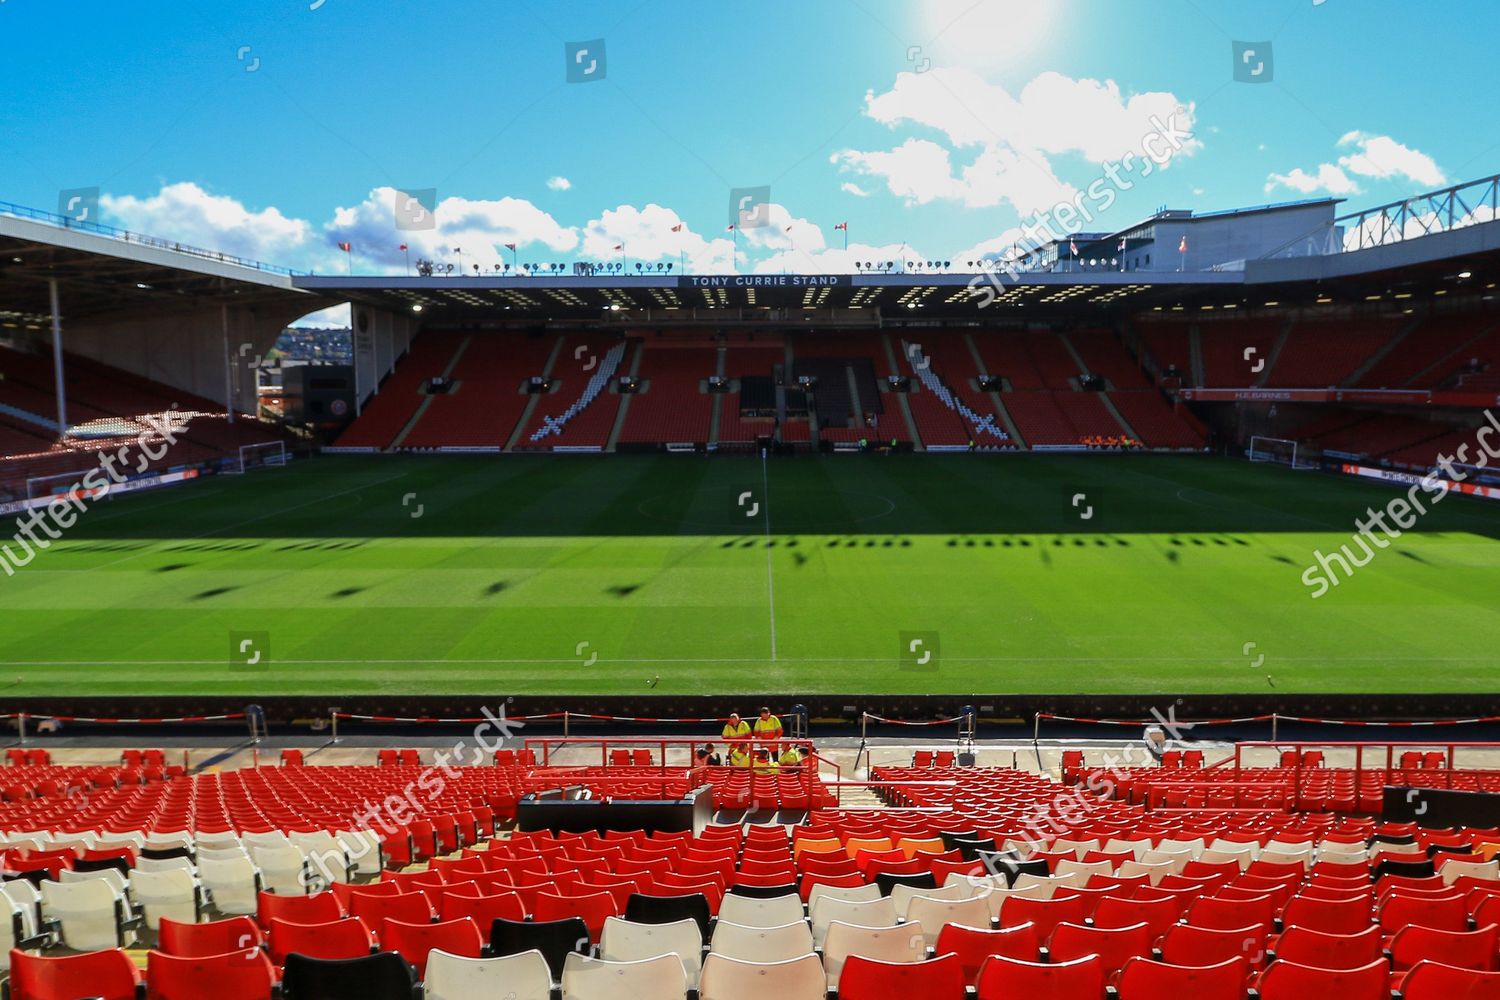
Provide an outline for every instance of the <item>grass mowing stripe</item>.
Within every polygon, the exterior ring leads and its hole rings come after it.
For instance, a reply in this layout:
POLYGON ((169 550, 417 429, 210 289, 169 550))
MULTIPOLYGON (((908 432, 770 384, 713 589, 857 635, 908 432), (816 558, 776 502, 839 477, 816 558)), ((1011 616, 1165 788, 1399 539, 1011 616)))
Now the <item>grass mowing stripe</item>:
POLYGON ((85 517, 17 576, 0 580, 0 664, 14 694, 646 693, 1087 692, 1494 691, 1498 672, 1476 653, 1500 639, 1500 614, 1488 599, 1500 560, 1500 511, 1468 498, 1450 498, 1340 587, 1314 602, 1298 577, 1313 555, 1349 542, 1354 520, 1398 494, 1385 486, 1200 456, 808 456, 775 462, 775 516, 770 515, 771 462, 750 457, 332 457, 117 501, 104 517, 85 517), (939 631, 942 655, 937 672, 910 672, 897 661, 897 633, 939 631), (250 673, 229 666, 230 632, 269 632, 269 668, 250 673), (765 506, 758 531, 734 502, 756 480, 765 506), (1099 501, 1097 518, 1082 523, 1067 498, 1080 488, 1099 501), (1258 670, 1240 652, 1248 640, 1267 658, 1258 670), (412 491, 425 508, 419 519, 401 501, 412 491), (580 640, 599 658, 589 666, 574 651, 580 640))

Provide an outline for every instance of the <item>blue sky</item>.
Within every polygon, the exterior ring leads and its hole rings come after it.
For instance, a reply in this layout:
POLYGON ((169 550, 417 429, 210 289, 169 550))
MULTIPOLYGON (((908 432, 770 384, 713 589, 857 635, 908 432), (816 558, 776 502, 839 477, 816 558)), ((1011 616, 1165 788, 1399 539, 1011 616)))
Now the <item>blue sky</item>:
POLYGON ((585 259, 669 261, 692 270, 849 270, 854 262, 891 257, 967 261, 1015 241, 1017 226, 1072 198, 1175 112, 1177 129, 1192 133, 1161 169, 1120 190, 1090 229, 1117 230, 1162 206, 1209 210, 1334 194, 1359 207, 1500 171, 1500 138, 1493 133, 1494 41, 1500 10, 1492 0, 1453 0, 1437 5, 1381 0, 1161 0, 1126 3, 1085 0, 764 0, 758 3, 526 3, 456 0, 418 5, 387 0, 218 0, 212 3, 105 3, 92 0, 0 0, 0 44, 8 90, 0 115, 0 200, 55 210, 61 189, 99 187, 104 222, 307 270, 402 273, 405 241, 416 255, 451 261, 461 247, 466 266, 585 259), (394 202, 415 189, 437 189, 434 229, 397 230, 394 202), (567 43, 604 40, 604 68, 585 82, 567 83, 567 43), (731 187, 770 186, 770 202, 736 234, 729 233, 731 187), (1270 41, 1269 83, 1235 82, 1233 42, 1249 42, 1255 67, 1270 41), (848 221, 851 251, 833 226, 848 221))

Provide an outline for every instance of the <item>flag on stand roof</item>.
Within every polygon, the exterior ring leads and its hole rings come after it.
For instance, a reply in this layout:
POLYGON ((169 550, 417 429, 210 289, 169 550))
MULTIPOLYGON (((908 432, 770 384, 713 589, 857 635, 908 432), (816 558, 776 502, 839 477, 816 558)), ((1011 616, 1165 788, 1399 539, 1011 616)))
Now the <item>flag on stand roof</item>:
POLYGON ((350 252, 352 248, 351 244, 347 242, 339 242, 338 245, 339 250, 346 252, 350 252))
POLYGON ((846 221, 835 225, 833 228, 836 231, 841 231, 839 230, 847 231, 848 227, 848 222, 846 221))

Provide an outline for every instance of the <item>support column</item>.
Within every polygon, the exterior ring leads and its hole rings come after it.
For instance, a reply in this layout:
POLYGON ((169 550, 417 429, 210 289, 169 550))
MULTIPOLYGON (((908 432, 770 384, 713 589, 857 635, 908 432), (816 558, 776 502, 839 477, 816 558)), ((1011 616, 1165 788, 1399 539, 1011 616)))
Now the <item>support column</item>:
POLYGON ((66 435, 69 426, 67 416, 66 397, 62 340, 62 332, 58 288, 56 279, 49 279, 49 286, 52 332, 55 382, 57 402, 57 418, 59 430, 59 437, 66 435))
POLYGON ((221 306, 221 325, 224 353, 226 406, 227 422, 232 425, 235 420, 235 396, 234 363, 231 356, 229 329, 229 315, 227 303, 221 306))

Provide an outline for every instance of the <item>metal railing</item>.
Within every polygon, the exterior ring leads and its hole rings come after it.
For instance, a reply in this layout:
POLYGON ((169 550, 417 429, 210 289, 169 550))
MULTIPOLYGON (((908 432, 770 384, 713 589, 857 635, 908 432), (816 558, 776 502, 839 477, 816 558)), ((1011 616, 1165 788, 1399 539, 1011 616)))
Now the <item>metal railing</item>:
POLYGON ((1500 174, 1489 177, 1414 196, 1395 202, 1339 217, 1333 221, 1335 225, 1346 224, 1343 251, 1360 250, 1454 230, 1500 218, 1500 174))
POLYGON ((262 272, 288 276, 309 274, 228 253, 201 248, 177 242, 144 235, 100 223, 76 220, 63 215, 0 201, 0 214, 39 222, 59 228, 93 234, 135 245, 181 253, 206 260, 230 264, 262 272))

